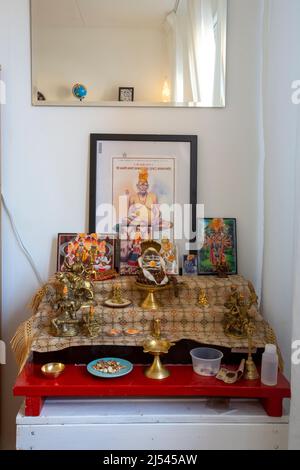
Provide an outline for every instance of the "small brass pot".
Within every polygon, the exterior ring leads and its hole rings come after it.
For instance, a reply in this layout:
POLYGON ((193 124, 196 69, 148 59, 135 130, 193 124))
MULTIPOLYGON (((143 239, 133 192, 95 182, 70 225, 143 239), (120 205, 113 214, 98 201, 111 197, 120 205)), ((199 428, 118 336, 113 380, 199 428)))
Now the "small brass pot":
POLYGON ((62 363, 47 363, 41 367, 41 371, 46 377, 51 378, 53 379, 58 377, 64 371, 65 367, 66 366, 62 363))

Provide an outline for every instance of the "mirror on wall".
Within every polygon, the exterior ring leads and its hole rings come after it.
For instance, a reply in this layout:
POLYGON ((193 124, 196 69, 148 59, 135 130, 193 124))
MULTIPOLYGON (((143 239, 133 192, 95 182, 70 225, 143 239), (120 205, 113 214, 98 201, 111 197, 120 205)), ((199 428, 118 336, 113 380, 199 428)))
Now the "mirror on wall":
POLYGON ((226 43, 227 15, 227 0, 31 0, 32 64, 32 101, 34 105, 124 106, 164 106, 225 107, 226 43))

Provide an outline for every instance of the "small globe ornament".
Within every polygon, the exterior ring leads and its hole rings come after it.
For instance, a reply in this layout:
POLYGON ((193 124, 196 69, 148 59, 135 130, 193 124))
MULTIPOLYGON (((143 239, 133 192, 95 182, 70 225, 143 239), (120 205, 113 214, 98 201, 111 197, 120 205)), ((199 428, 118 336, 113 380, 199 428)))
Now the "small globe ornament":
POLYGON ((83 85, 78 83, 74 85, 72 91, 73 95, 81 101, 86 97, 87 93, 87 88, 83 85))

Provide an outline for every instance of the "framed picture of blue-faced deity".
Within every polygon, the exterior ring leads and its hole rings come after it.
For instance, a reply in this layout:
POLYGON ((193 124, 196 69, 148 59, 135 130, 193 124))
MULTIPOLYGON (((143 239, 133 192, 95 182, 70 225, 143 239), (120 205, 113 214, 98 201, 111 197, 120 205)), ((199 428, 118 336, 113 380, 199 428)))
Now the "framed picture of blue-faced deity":
POLYGON ((185 275, 190 275, 190 276, 194 275, 198 275, 198 259, 197 254, 185 254, 183 255, 182 266, 182 274, 185 275))
POLYGON ((89 265, 91 258, 93 261, 93 266, 95 273, 95 280, 101 279, 104 274, 114 269, 115 265, 115 245, 116 241, 114 235, 105 235, 93 233, 92 234, 68 233, 58 233, 57 252, 57 272, 65 271, 69 268, 78 260, 89 265))
POLYGON ((198 240, 201 240, 200 245, 202 246, 198 253, 198 274, 203 275, 218 274, 222 273, 234 275, 238 273, 237 262, 237 245, 236 222, 236 218, 204 218, 198 220, 198 240))
POLYGON ((89 228, 90 232, 114 233, 120 237, 120 273, 135 273, 137 256, 140 251, 140 240, 152 238, 156 240, 164 238, 175 241, 179 255, 189 249, 186 245, 196 236, 197 174, 197 136, 157 135, 92 134, 90 141, 90 201, 89 228))

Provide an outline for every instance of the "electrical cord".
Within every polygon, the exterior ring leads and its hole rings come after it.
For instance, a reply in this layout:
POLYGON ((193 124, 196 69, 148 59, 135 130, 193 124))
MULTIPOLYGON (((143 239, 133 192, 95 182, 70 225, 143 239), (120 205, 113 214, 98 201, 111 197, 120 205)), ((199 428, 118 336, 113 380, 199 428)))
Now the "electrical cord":
POLYGON ((30 265, 33 270, 36 277, 38 281, 41 286, 45 284, 44 283, 43 280, 36 267, 32 257, 27 249, 24 244, 18 231, 16 226, 12 215, 7 205, 4 197, 2 193, 1 194, 1 199, 4 210, 8 217, 14 234, 19 245, 21 249, 25 255, 30 265))

